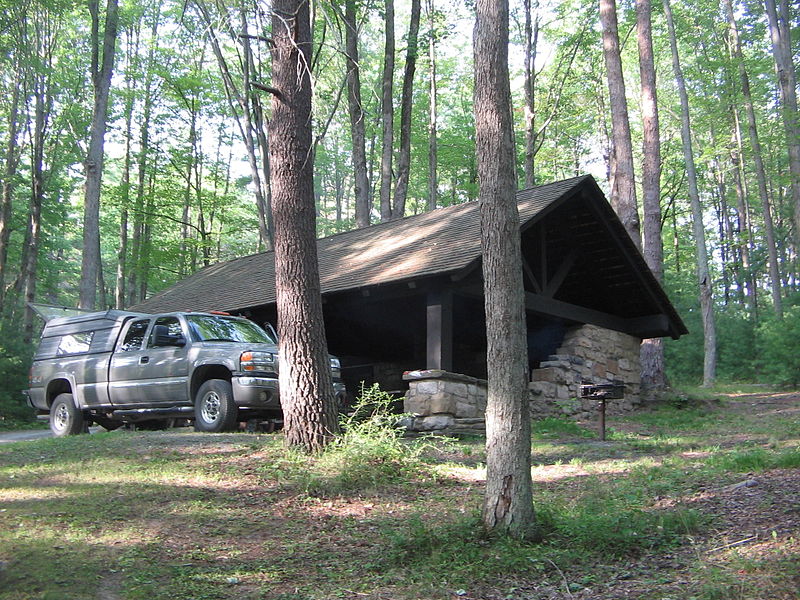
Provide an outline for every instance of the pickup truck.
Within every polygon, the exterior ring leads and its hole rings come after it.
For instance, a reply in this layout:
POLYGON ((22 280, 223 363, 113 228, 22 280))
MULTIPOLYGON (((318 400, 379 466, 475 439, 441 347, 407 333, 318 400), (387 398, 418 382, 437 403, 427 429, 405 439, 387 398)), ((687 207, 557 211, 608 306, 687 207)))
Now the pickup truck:
MULTIPOLYGON (((29 405, 42 417, 49 415, 50 428, 57 437, 82 433, 94 422, 110 430, 125 424, 136 424, 143 428, 162 428, 172 419, 193 419, 197 431, 219 432, 231 430, 241 421, 262 420, 280 421, 281 413, 278 380, 278 348, 274 330, 266 331, 250 320, 225 314, 184 312, 152 315, 116 310, 57 317, 46 323, 30 373, 29 389, 24 391, 29 405)), ((331 356, 330 363, 337 401, 343 403, 345 396, 339 360, 331 356)))

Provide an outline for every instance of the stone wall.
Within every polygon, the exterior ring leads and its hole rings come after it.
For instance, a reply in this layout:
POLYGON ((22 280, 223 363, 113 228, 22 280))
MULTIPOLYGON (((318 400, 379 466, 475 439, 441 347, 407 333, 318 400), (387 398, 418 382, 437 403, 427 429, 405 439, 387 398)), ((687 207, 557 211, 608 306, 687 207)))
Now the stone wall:
POLYGON ((597 400, 580 399, 580 385, 584 382, 599 384, 620 381, 625 384, 623 400, 608 400, 607 413, 627 412, 640 404, 640 382, 639 339, 632 336, 590 325, 569 329, 557 352, 541 363, 539 368, 532 371, 530 387, 531 414, 536 418, 552 415, 574 416, 583 419, 594 419, 597 413, 597 400))
MULTIPOLYGON (((580 385, 584 382, 595 384, 609 383, 621 381, 625 384, 624 399, 607 401, 607 412, 611 414, 629 411, 640 404, 640 386, 639 339, 631 336, 589 325, 569 329, 559 349, 531 373, 532 380, 529 386, 529 397, 532 417, 537 418, 548 416, 572 416, 580 419, 595 420, 597 416, 597 400, 580 399, 580 385)), ((404 403, 404 412, 411 414, 408 426, 413 431, 454 434, 469 433, 483 433, 487 393, 486 381, 440 370, 422 370, 405 372, 402 378, 410 384, 404 403)))

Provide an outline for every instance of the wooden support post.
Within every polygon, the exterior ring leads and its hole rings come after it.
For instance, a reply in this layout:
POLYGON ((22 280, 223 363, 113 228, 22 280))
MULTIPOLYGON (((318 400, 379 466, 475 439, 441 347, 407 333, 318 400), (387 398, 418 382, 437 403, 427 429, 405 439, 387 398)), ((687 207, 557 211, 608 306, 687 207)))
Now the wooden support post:
POLYGON ((450 290, 430 291, 427 298, 427 369, 439 369, 452 372, 453 366, 453 296, 450 290))

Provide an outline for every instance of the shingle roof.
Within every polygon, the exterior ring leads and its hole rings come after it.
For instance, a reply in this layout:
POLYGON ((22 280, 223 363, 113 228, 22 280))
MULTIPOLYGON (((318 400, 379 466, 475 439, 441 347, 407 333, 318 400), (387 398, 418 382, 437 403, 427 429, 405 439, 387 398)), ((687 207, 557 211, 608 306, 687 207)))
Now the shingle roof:
MULTIPOLYGON (((466 267, 481 257, 479 202, 473 201, 318 239, 318 249, 321 289, 323 294, 457 271, 466 267)), ((208 266, 132 308, 134 310, 153 313, 180 310, 223 310, 234 311, 275 302, 274 253, 270 251, 208 266)), ((521 223, 526 223, 559 200, 571 194, 593 178, 584 176, 553 183, 522 191, 517 196, 521 223)))

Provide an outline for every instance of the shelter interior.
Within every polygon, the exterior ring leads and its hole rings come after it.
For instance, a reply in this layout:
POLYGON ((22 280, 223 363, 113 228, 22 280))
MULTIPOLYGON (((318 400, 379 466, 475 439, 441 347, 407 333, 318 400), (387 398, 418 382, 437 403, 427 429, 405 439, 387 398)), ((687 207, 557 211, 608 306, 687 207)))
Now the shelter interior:
MULTIPOLYGON (((344 380, 351 392, 359 390, 361 383, 378 383, 386 390, 403 391, 402 372, 417 369, 440 369, 486 379, 486 330, 480 260, 459 272, 414 279, 324 295, 324 312, 329 351, 342 359, 344 380)), ((650 314, 654 308, 648 290, 619 237, 618 222, 608 222, 594 203, 585 198, 558 206, 522 228, 521 243, 525 293, 529 368, 534 369, 558 348, 569 326, 588 323, 642 337, 665 334, 669 319, 663 314, 650 314)), ((275 304, 243 311, 258 321, 276 322, 275 304)))

